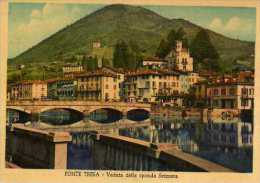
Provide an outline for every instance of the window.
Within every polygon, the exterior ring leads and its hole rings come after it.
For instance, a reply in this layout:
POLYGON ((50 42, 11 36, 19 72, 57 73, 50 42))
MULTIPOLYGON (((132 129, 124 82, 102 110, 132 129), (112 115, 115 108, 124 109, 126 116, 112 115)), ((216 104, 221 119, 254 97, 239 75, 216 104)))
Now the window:
POLYGON ((246 134, 244 133, 248 134, 249 133, 249 129, 248 126, 242 126, 241 132, 243 133, 241 134, 246 134))
POLYGON ((254 95, 254 89, 249 89, 249 95, 254 95))
POLYGON ((221 124, 221 129, 223 132, 227 129, 226 128, 225 124, 221 124))
POLYGON ((219 141, 219 137, 218 134, 214 134, 213 137, 214 141, 218 142, 219 141))
POLYGON ((106 89, 109 89, 109 85, 107 83, 105 86, 106 89))
POLYGON ((156 86, 156 82, 154 81, 152 83, 154 89, 156 86))
POLYGON ((214 107, 218 107, 218 100, 213 100, 213 105, 214 107))
POLYGON ((151 82, 147 81, 145 83, 145 88, 150 88, 150 83, 151 82))
POLYGON ((231 135, 230 138, 230 142, 231 144, 235 144, 236 143, 236 139, 235 136, 231 135))
POLYGON ((221 90, 221 95, 226 95, 226 90, 227 89, 223 88, 221 90))
POLYGON ((163 84, 163 88, 167 88, 167 83, 165 81, 163 84))
POLYGON ((225 135, 221 135, 221 140, 222 142, 226 142, 226 136, 225 135))
POLYGON ((135 90, 137 85, 135 83, 133 86, 135 90))
POLYGON ((241 106, 247 107, 249 104, 248 100, 246 99, 241 99, 241 106))
POLYGON ((249 142, 249 138, 248 135, 243 135, 242 138, 242 142, 243 144, 247 144, 249 142))
POLYGON ((241 88, 241 91, 242 95, 248 95, 248 89, 246 88, 241 88))
POLYGON ((234 124, 231 124, 230 127, 231 132, 234 132, 235 130, 234 124))
POLYGON ((213 92, 214 96, 217 96, 218 94, 218 89, 214 89, 213 92))

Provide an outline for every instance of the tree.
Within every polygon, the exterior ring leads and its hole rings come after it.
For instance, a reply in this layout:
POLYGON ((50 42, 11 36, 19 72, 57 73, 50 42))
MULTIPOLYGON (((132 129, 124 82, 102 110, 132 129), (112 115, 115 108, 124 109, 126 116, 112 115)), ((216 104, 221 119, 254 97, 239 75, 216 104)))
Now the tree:
POLYGON ((90 70, 94 70, 97 69, 98 65, 98 58, 96 57, 88 57, 84 56, 83 60, 83 64, 82 64, 84 69, 90 70))
POLYGON ((102 66, 109 66, 110 68, 111 65, 110 60, 103 57, 102 58, 102 66))
POLYGON ((196 68, 199 64, 200 62, 204 68, 205 66, 205 69, 210 69, 217 70, 219 65, 218 64, 219 55, 216 50, 214 46, 211 42, 210 38, 206 30, 202 29, 203 30, 199 31, 192 42, 190 47, 191 53, 195 61, 194 63, 196 68))
POLYGON ((157 47, 156 55, 157 57, 162 58, 163 58, 168 54, 169 50, 169 48, 168 44, 169 46, 168 42, 163 39, 162 39, 160 43, 158 49, 157 47))
POLYGON ((169 50, 166 51, 169 51, 174 48, 175 48, 176 45, 177 35, 175 31, 176 30, 171 30, 168 35, 167 38, 167 44, 169 44, 165 47, 169 50))
POLYGON ((113 64, 115 68, 126 68, 129 62, 129 50, 128 46, 125 41, 121 40, 116 43, 113 57, 113 64))
POLYGON ((142 61, 142 55, 139 47, 135 42, 131 41, 129 42, 131 43, 126 43, 125 41, 121 40, 120 41, 119 40, 115 46, 115 48, 113 58, 113 64, 115 68, 131 69, 135 69, 140 65, 140 61, 142 61))

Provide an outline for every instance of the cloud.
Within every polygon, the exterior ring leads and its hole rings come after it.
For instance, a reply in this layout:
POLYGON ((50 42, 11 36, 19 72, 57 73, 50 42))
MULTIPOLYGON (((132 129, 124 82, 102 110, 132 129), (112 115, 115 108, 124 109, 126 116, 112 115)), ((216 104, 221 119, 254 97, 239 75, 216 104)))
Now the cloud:
POLYGON ((219 18, 214 18, 211 22, 209 26, 210 28, 215 29, 219 29, 224 26, 223 25, 223 24, 221 19, 219 18))
POLYGON ((232 17, 226 24, 225 29, 228 31, 234 31, 238 30, 244 26, 242 20, 240 18, 236 17, 232 17))
POLYGON ((218 17, 213 18, 208 27, 213 30, 217 32, 223 33, 232 36, 233 33, 233 36, 242 35, 246 35, 253 30, 253 22, 247 19, 243 19, 236 16, 234 16, 230 18, 225 22, 220 18, 218 17))
POLYGON ((30 20, 27 22, 17 24, 14 28, 10 30, 9 35, 9 45, 10 51, 9 56, 13 56, 17 55, 41 41, 42 39, 46 38, 55 32, 72 23, 81 17, 82 13, 79 8, 75 7, 71 7, 69 8, 63 5, 59 4, 45 4, 42 9, 32 9, 30 16, 30 20))

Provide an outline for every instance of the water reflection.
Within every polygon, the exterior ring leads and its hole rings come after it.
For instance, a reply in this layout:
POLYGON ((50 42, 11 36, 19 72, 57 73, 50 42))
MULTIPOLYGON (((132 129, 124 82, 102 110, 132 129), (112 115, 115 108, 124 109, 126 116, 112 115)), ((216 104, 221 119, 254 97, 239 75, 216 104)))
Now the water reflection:
MULTIPOLYGON (((148 127, 121 129, 119 131, 119 135, 126 136, 154 143, 165 143, 176 144, 183 151, 194 154, 236 170, 243 172, 250 172, 252 169, 252 146, 246 148, 232 147, 227 150, 226 147, 220 148, 213 144, 205 144, 204 141, 208 139, 206 134, 208 133, 206 124, 202 123, 199 118, 190 116, 185 118, 181 115, 177 115, 168 117, 157 115, 149 116, 149 117, 153 124, 148 127)), ((72 133, 72 141, 68 146, 68 168, 75 169, 94 169, 93 158, 94 155, 90 152, 92 147, 90 140, 86 133, 72 133)), ((64 109, 57 110, 44 111, 39 117, 40 121, 57 125, 64 124, 70 124, 83 119, 83 115, 77 112, 64 109)), ((122 114, 118 111, 113 111, 107 112, 105 109, 100 111, 95 111, 90 119, 94 118, 102 123, 106 123, 110 120, 117 120, 118 118, 122 118, 122 114)), ((22 121, 26 122, 30 119, 28 114, 22 113, 18 111, 14 111, 8 110, 8 120, 16 122, 22 121)), ((241 134, 237 133, 237 137, 239 138, 241 134)), ((234 132, 240 132, 238 130, 234 132)))
POLYGON ((197 142, 196 141, 195 134, 192 130, 191 131, 193 124, 174 123, 158 123, 158 122, 153 125, 149 127, 145 127, 132 129, 123 129, 119 130, 119 134, 121 135, 146 141, 153 143, 166 143, 177 144, 180 149, 187 152, 195 152, 199 150, 199 147, 197 142))
POLYGON ((83 114, 74 110, 62 109, 52 109, 54 110, 50 110, 42 112, 39 117, 39 120, 42 122, 48 123, 54 125, 58 125, 71 124, 79 121, 83 119, 83 114))

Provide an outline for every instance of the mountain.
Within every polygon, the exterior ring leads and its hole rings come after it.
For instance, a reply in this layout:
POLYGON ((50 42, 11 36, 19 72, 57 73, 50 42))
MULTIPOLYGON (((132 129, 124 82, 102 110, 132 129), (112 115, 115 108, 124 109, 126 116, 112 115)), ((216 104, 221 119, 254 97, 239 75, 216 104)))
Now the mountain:
MULTIPOLYGON (((114 46, 118 40, 124 40, 128 42, 132 41, 138 44, 141 49, 142 47, 143 54, 147 56, 154 55, 161 39, 167 36, 170 30, 182 27, 186 33, 189 41, 193 39, 197 32, 203 28, 183 19, 169 19, 161 16, 150 10, 137 6, 116 4, 112 5, 109 5, 92 13, 59 31, 23 53, 10 60, 9 64, 12 65, 14 64, 43 63, 56 61, 60 63, 63 58, 72 56, 73 55, 83 55, 91 53, 91 45, 95 40, 100 40, 102 44, 109 48, 114 46)), ((246 65, 253 67, 253 59, 250 55, 254 54, 254 43, 232 39, 209 30, 207 30, 212 42, 215 46, 225 64, 228 63, 232 65, 235 59, 239 59, 246 65)))

